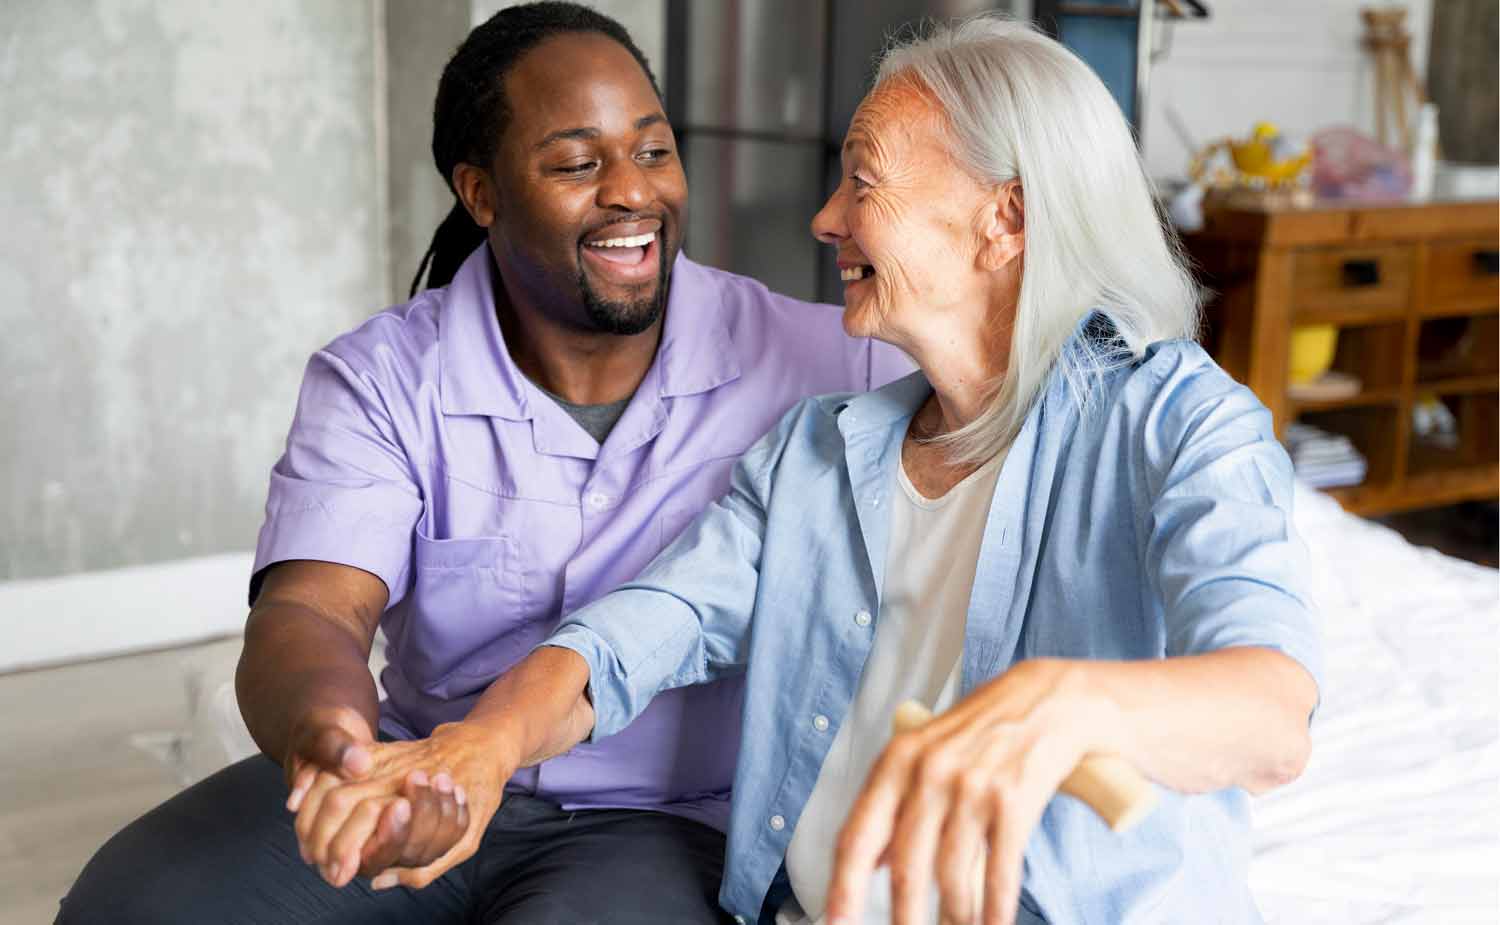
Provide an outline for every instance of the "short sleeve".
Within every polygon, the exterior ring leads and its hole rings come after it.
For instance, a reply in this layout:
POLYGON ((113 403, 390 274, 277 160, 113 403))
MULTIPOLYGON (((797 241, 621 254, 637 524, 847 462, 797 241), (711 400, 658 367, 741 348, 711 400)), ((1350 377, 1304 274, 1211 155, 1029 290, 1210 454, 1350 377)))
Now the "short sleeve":
POLYGON ((1251 392, 1231 379, 1194 346, 1154 357, 1147 369, 1158 376, 1143 443, 1149 469, 1149 532, 1146 545, 1146 568, 1165 610, 1167 655, 1197 654, 1235 646, 1255 646, 1275 649, 1297 661, 1321 684, 1322 642, 1312 606, 1308 551, 1292 525, 1293 473, 1288 455, 1275 437, 1270 413, 1251 392))
POLYGON ((404 596, 409 577, 412 535, 423 504, 410 464, 375 386, 327 349, 314 355, 306 370, 285 452, 272 470, 265 520, 260 531, 249 593, 253 605, 265 569, 281 561, 304 559, 331 562, 360 568, 379 577, 387 587, 391 606, 404 596))

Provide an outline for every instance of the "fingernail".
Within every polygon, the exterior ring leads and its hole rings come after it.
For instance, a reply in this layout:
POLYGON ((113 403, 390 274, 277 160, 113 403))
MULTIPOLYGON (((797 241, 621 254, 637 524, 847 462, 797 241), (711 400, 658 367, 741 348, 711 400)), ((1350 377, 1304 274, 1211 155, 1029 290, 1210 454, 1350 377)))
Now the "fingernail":
POLYGON ((345 768, 356 775, 361 775, 370 769, 372 762, 371 756, 364 748, 357 746, 351 746, 344 752, 342 763, 345 768))
POLYGON ((397 825, 404 825, 410 820, 411 812, 410 804, 404 800, 398 800, 393 809, 393 818, 397 825))
POLYGON ((415 785, 424 787, 429 785, 429 779, 426 773, 420 770, 415 770, 409 776, 409 780, 415 785))
POLYGON ((453 786, 453 782, 451 777, 445 772, 439 772, 433 779, 433 786, 441 793, 451 793, 453 786))
POLYGON ((464 788, 460 785, 454 787, 453 793, 456 801, 459 806, 466 806, 467 798, 464 788))
POLYGON ((292 791, 288 798, 286 805, 287 810, 291 812, 297 812, 305 796, 305 790, 298 788, 292 791))
POLYGON ((390 872, 385 872, 380 874, 371 881, 371 888, 375 890, 382 890, 390 888, 396 885, 398 881, 397 874, 390 872))

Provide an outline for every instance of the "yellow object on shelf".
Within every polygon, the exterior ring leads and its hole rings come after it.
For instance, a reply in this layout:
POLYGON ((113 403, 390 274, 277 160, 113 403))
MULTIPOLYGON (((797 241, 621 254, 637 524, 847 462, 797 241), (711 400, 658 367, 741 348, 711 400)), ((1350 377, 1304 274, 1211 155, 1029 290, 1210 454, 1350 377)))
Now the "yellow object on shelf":
POLYGON ((1278 149, 1279 131, 1273 124, 1262 122, 1255 126, 1250 137, 1239 141, 1231 140, 1228 144, 1233 162, 1241 174, 1276 184, 1294 181, 1306 166, 1310 163, 1311 151, 1304 150, 1284 156, 1278 149))
POLYGON ((1338 326, 1330 324, 1296 326, 1290 334, 1289 376, 1291 383, 1298 384, 1310 382, 1316 379, 1329 369, 1335 356, 1338 334, 1338 326))

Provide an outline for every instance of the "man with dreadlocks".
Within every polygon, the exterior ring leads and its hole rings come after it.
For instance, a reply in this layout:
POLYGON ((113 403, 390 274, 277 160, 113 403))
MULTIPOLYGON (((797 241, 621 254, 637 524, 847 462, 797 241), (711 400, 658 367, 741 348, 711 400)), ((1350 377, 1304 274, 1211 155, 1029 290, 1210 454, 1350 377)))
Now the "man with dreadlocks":
POLYGON ((376 740, 420 740, 454 730, 489 683, 527 654, 565 615, 629 580, 728 486, 732 463, 796 401, 811 394, 874 388, 911 369, 900 353, 843 334, 839 309, 797 302, 681 255, 687 183, 648 63, 618 23, 574 3, 538 3, 505 9, 472 32, 446 67, 437 93, 432 147, 438 169, 458 199, 419 269, 411 302, 382 312, 312 356, 283 458, 275 466, 249 594, 252 606, 237 681, 241 711, 264 754, 236 764, 170 800, 117 834, 92 860, 63 904, 59 922, 718 922, 726 918, 717 901, 742 696, 739 678, 663 695, 625 732, 494 783, 495 794, 467 794, 445 773, 409 775, 384 808, 352 816, 325 857, 299 857, 298 838, 340 781, 379 778, 376 740), (382 703, 365 665, 378 626, 390 642, 382 703), (473 856, 433 882, 421 870, 455 845, 473 856), (486 830, 469 832, 469 804, 500 798, 505 797, 486 830))

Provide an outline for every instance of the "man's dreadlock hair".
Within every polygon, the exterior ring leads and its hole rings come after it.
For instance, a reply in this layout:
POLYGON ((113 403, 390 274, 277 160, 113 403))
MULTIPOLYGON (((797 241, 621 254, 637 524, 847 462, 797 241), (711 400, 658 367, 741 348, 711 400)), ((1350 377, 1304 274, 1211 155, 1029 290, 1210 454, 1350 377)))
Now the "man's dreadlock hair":
MULTIPOLYGON (((621 44, 637 60, 660 98, 661 92, 647 60, 622 25, 609 17, 576 3, 548 1, 512 6, 497 13, 470 33, 444 68, 434 106, 432 149, 436 168, 453 191, 452 172, 460 162, 489 168, 511 114, 504 95, 504 79, 523 54, 550 37, 571 33, 599 33, 621 44)), ((457 202, 440 224, 412 282, 409 295, 414 296, 422 284, 424 272, 428 288, 447 285, 465 259, 486 239, 485 230, 474 223, 461 202, 457 202)))

